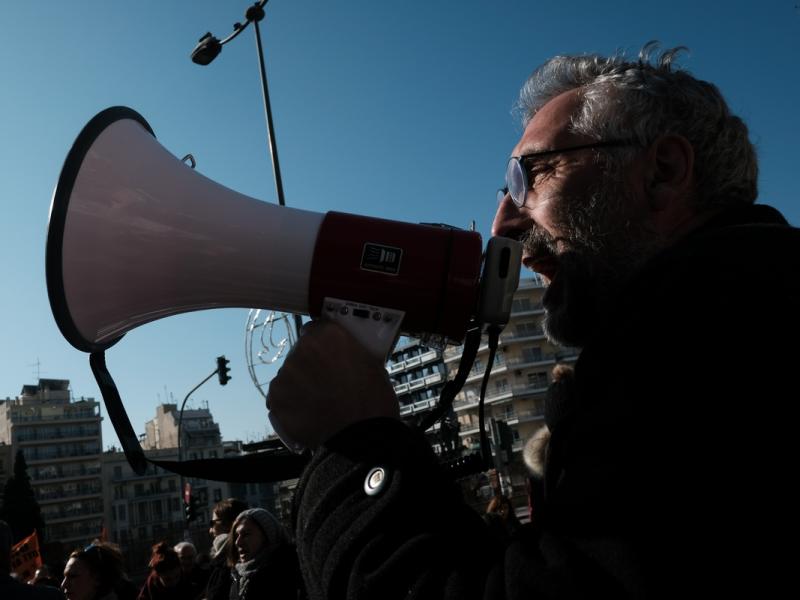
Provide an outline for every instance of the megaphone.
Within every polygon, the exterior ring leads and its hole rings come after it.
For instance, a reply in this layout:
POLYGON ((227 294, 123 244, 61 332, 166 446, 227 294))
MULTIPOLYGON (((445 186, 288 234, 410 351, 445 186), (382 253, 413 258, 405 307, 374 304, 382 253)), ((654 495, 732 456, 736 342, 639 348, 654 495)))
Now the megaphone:
MULTIPOLYGON (((262 308, 318 317, 323 314, 345 320, 367 346, 376 337, 375 352, 386 354, 400 332, 460 342, 472 320, 506 322, 519 274, 519 249, 512 240, 493 239, 484 270, 480 234, 447 227, 406 223, 337 212, 321 213, 269 204, 233 191, 201 175, 160 145, 145 118, 128 107, 111 107, 96 115, 81 131, 66 158, 51 203, 46 253, 47 286, 51 307, 60 331, 75 348, 98 355, 116 343, 127 331, 160 318, 196 310, 225 307, 262 308)), ((99 381, 106 376, 104 364, 92 364, 99 381)))

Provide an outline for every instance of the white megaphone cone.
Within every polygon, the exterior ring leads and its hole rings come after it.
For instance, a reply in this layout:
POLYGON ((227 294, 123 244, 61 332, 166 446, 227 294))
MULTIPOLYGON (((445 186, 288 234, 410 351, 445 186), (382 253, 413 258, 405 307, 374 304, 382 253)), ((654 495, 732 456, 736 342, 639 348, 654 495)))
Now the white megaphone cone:
POLYGON ((133 328, 162 317, 202 309, 225 307, 262 308, 315 316, 327 314, 340 320, 376 354, 386 356, 400 332, 441 340, 462 341, 471 322, 505 324, 519 276, 519 249, 512 240, 491 239, 481 278, 482 250, 480 234, 445 227, 412 224, 334 212, 324 214, 273 205, 242 195, 199 174, 160 146, 145 118, 127 107, 112 107, 98 114, 81 131, 66 159, 51 204, 46 253, 47 286, 52 310, 62 334, 75 348, 92 353, 91 362, 114 426, 134 468, 139 472, 146 463, 101 354, 133 328))

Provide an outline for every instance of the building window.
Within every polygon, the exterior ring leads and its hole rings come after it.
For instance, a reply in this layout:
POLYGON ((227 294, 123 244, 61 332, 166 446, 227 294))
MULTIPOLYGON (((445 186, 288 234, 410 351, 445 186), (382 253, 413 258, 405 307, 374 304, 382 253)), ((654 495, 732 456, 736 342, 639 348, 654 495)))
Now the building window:
POLYGON ((115 466, 114 469, 114 478, 117 479, 121 479, 122 477, 122 467, 120 466, 115 466))
POLYGON ((548 386, 547 378, 547 374, 544 372, 537 372, 535 373, 530 373, 527 375, 528 381, 528 385, 532 387, 539 388, 543 388, 548 386))
POLYGON ((213 494, 214 502, 216 503, 221 501, 222 499, 222 490, 219 488, 215 488, 213 494))
POLYGON ((528 336, 541 335, 542 331, 538 323, 533 321, 529 322, 521 322, 516 325, 516 331, 518 335, 524 335, 528 336))
POLYGON ((125 505, 123 504, 118 506, 118 512, 119 520, 124 522, 127 518, 125 505))
POLYGON ((522 350, 522 354, 524 362, 539 362, 543 360, 542 349, 539 347, 531 347, 529 348, 525 348, 522 350))
POLYGON ((512 312, 518 312, 531 311, 532 307, 530 298, 520 298, 512 300, 512 312))

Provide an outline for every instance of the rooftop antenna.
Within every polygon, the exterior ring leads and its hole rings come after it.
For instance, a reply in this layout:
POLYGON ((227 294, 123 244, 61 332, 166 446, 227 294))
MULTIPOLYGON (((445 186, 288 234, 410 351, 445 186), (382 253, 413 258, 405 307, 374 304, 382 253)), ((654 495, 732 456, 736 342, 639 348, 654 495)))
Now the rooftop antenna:
POLYGON ((29 367, 35 367, 35 377, 37 381, 41 378, 41 373, 40 366, 41 368, 41 363, 38 357, 37 357, 35 362, 27 365, 29 367))

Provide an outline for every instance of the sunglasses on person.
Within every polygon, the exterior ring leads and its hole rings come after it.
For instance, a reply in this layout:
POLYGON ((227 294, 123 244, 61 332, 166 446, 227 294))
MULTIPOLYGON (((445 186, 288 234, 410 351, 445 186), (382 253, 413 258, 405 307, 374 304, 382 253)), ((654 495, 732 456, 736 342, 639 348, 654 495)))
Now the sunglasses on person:
POLYGON ((540 157, 588 149, 594 149, 608 147, 616 147, 636 144, 635 140, 628 139, 626 140, 614 140, 580 145, 557 149, 540 151, 518 156, 511 156, 507 165, 505 180, 506 187, 498 191, 497 197, 500 202, 508 193, 517 208, 523 208, 528 193, 531 189, 529 178, 530 166, 531 161, 540 157))

